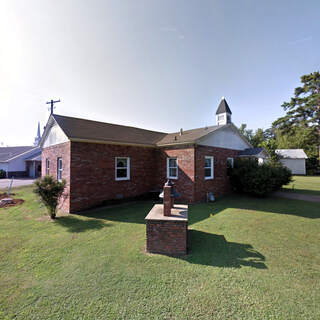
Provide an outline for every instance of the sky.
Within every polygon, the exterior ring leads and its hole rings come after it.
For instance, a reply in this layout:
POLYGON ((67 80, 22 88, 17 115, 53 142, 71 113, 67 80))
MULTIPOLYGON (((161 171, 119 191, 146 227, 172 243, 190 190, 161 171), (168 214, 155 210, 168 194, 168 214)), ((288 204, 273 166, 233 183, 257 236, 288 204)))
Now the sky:
POLYGON ((185 130, 215 124, 215 112, 223 95, 226 99, 232 111, 232 122, 238 126, 245 122, 250 129, 268 128, 273 121, 284 114, 280 104, 290 99, 302 75, 320 70, 320 0, 283 0, 279 1, 245 0, 187 0, 102 0, 49 0, 0 0, 0 146, 32 145, 39 120, 43 128, 49 116, 47 101, 54 99, 62 99, 56 106, 55 113, 70 116, 139 127, 164 132, 177 132, 181 127, 185 130))

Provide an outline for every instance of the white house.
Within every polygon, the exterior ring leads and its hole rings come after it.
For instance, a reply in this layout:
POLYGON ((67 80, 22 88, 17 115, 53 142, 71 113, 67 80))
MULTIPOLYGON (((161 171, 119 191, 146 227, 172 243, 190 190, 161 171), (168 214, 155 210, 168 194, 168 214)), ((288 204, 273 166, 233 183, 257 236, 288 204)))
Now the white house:
POLYGON ((30 177, 35 178, 41 176, 41 149, 39 145, 41 139, 40 130, 40 125, 38 124, 37 136, 36 137, 33 146, 27 146, 5 147, 0 147, 0 170, 4 170, 6 173, 6 177, 30 177))
POLYGON ((282 164, 292 171, 293 174, 304 175, 306 174, 306 159, 308 158, 303 149, 278 149, 277 148, 276 153, 281 156, 280 160, 282 164))

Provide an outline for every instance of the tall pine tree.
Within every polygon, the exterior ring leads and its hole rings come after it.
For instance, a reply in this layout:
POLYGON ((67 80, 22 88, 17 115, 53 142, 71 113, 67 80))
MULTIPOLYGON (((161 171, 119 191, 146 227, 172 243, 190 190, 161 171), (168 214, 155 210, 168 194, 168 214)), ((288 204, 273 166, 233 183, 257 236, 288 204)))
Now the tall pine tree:
POLYGON ((273 123, 273 127, 277 128, 284 132, 289 133, 297 127, 312 127, 320 136, 320 71, 301 76, 301 80, 302 86, 295 88, 294 97, 288 102, 284 102, 281 107, 286 111, 286 115, 278 119, 273 123))

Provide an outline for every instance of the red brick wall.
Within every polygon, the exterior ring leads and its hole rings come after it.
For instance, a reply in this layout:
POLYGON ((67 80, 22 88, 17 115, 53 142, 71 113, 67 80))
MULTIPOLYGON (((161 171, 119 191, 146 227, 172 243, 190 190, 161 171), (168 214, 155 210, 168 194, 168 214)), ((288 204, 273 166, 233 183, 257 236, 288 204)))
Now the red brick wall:
POLYGON ((45 148, 42 151, 42 163, 41 168, 42 172, 42 176, 46 176, 46 159, 49 159, 50 165, 49 174, 57 178, 57 158, 62 156, 62 168, 63 166, 62 174, 62 178, 67 181, 67 185, 63 194, 58 208, 64 211, 69 212, 70 206, 69 198, 70 190, 70 149, 71 145, 70 141, 65 143, 45 148))
POLYGON ((67 182, 67 187, 60 205, 61 209, 68 212, 74 212, 98 205, 105 200, 132 197, 157 189, 161 189, 167 179, 167 157, 178 157, 178 179, 173 181, 177 190, 182 196, 178 201, 191 203, 205 200, 207 191, 213 192, 215 196, 226 194, 230 189, 226 166, 227 157, 236 157, 239 151, 213 147, 200 146, 194 147, 193 145, 177 147, 155 149, 155 148, 103 144, 72 142, 68 142, 43 149, 42 158, 42 175, 45 175, 46 163, 46 158, 50 159, 50 174, 57 178, 57 158, 62 156, 63 166, 62 176, 67 182), (115 181, 115 157, 130 157, 130 180, 120 181, 115 181), (214 180, 204 180, 204 159, 206 155, 214 157, 214 180))
POLYGON ((146 225, 146 232, 147 244, 146 248, 148 252, 153 253, 157 253, 178 256, 187 254, 187 239, 188 223, 186 222, 171 221, 159 220, 147 220, 146 225))
POLYGON ((70 212, 74 212, 97 205, 105 200, 132 197, 149 192, 154 188, 156 177, 156 152, 155 148, 90 143, 71 142, 71 187, 70 212), (115 181, 115 157, 130 157, 130 180, 120 181, 115 181))
POLYGON ((227 175, 227 158, 230 157, 236 158, 239 150, 234 150, 215 147, 201 146, 197 146, 195 151, 196 163, 196 177, 195 190, 194 201, 206 201, 206 192, 212 192, 216 196, 220 196, 230 192, 230 186, 229 179, 227 175), (205 160, 205 156, 214 156, 214 179, 210 180, 205 180, 204 173, 205 160))
POLYGON ((157 151, 157 187, 162 188, 167 179, 167 157, 177 157, 178 163, 178 179, 172 179, 172 181, 175 185, 176 190, 183 196, 176 201, 193 202, 194 200, 194 185, 195 177, 194 173, 195 163, 195 151, 194 146, 190 146, 186 146, 166 148, 162 148, 157 151))

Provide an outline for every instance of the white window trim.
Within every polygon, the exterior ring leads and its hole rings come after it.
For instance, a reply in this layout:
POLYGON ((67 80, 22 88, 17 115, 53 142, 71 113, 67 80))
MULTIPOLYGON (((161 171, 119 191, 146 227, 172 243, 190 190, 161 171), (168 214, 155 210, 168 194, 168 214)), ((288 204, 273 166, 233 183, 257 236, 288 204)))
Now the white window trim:
POLYGON ((176 157, 168 157, 167 160, 167 179, 172 179, 177 180, 178 178, 178 170, 179 172, 178 167, 179 169, 178 162, 178 158, 176 157), (176 159, 176 160, 177 176, 170 176, 169 160, 172 159, 176 159))
POLYGON ((208 169, 209 167, 204 166, 204 174, 205 180, 213 180, 214 178, 214 157, 212 156, 205 156, 205 160, 208 159, 210 159, 210 163, 211 163, 210 167, 211 171, 211 175, 210 177, 206 177, 205 174, 205 169, 208 169))
POLYGON ((47 157, 46 162, 46 175, 49 175, 50 173, 50 161, 47 157))
POLYGON ((228 161, 232 160, 231 161, 231 168, 235 167, 234 166, 234 158, 232 157, 228 157, 227 160, 228 161))
POLYGON ((115 180, 117 181, 121 181, 130 180, 130 157, 115 157, 115 180), (120 167, 118 168, 117 165, 117 160, 119 159, 127 159, 127 177, 119 177, 118 179, 117 174, 117 169, 124 169, 126 168, 124 167, 120 167))
POLYGON ((57 160, 57 180, 60 181, 62 180, 63 166, 62 157, 58 157, 57 160), (60 161, 58 160, 61 160, 61 168, 59 168, 59 163, 60 161), (59 171, 61 174, 61 178, 59 178, 59 171))

